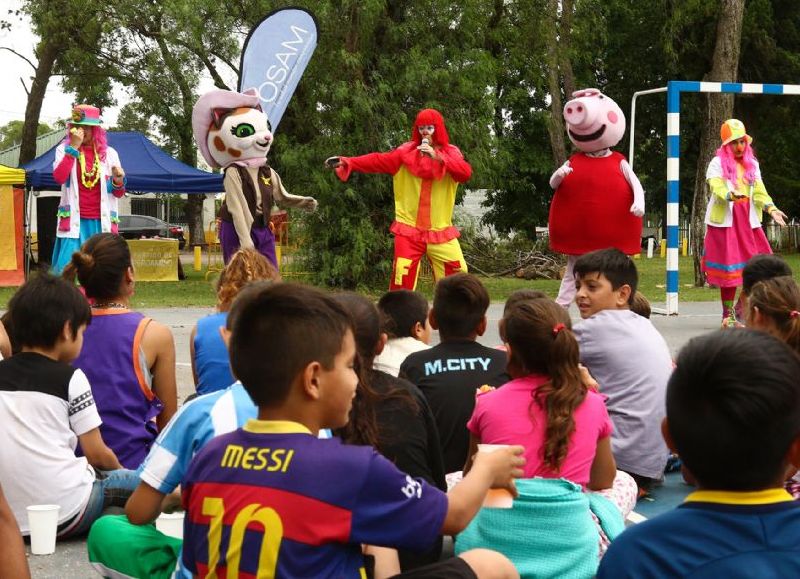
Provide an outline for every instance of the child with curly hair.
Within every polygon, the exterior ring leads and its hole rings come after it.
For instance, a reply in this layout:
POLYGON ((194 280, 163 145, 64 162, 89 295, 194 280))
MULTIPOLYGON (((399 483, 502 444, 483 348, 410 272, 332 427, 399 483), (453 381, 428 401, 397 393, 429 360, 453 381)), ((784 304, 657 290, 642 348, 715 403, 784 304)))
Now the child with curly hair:
POLYGON ((273 265, 264 256, 254 249, 250 248, 237 251, 223 271, 217 283, 217 312, 200 319, 192 331, 190 338, 190 355, 195 386, 198 396, 226 388, 234 382, 230 369, 227 348, 221 336, 221 329, 225 327, 227 316, 234 299, 245 285, 256 280, 267 280, 280 281, 280 275, 273 265))

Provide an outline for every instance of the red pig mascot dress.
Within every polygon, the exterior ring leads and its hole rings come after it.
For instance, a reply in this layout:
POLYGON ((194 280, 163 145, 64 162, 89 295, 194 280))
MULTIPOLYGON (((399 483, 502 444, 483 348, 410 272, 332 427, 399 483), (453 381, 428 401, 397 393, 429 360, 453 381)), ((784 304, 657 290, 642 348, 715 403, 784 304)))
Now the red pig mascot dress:
POLYGON ((395 236, 393 271, 390 286, 390 290, 405 289, 413 290, 416 286, 420 259, 425 255, 430 260, 436 280, 457 272, 467 272, 467 267, 458 241, 459 231, 452 223, 457 185, 469 180, 472 169, 456 146, 450 144, 443 117, 435 109, 424 109, 418 113, 413 127, 410 141, 387 153, 372 153, 356 157, 339 157, 336 172, 342 181, 346 181, 352 172, 392 174, 395 203, 395 220, 389 229, 395 236))

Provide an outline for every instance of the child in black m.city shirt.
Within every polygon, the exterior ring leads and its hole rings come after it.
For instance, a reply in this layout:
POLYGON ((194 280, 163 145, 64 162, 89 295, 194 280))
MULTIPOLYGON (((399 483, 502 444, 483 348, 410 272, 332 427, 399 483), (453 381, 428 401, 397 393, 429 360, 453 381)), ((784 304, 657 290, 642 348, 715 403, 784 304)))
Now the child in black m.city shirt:
POLYGON ((430 349, 410 354, 401 365, 400 376, 415 384, 426 397, 433 412, 443 452, 446 473, 463 469, 469 447, 469 434, 466 425, 474 409, 476 389, 483 385, 499 386, 508 381, 505 352, 484 346, 476 342, 477 337, 484 334, 487 324, 486 312, 490 302, 487 290, 475 276, 461 273, 446 277, 437 283, 430 319, 431 328, 439 330, 441 343, 430 349))

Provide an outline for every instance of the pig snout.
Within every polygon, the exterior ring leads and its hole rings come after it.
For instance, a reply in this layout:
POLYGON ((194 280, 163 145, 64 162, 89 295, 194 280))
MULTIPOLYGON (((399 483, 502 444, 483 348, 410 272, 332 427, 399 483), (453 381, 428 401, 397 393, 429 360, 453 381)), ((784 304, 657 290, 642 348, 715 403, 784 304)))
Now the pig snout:
POLYGON ((571 126, 578 129, 587 129, 593 126, 598 116, 598 107, 588 99, 578 98, 567 102, 564 108, 564 117, 566 122, 571 126))

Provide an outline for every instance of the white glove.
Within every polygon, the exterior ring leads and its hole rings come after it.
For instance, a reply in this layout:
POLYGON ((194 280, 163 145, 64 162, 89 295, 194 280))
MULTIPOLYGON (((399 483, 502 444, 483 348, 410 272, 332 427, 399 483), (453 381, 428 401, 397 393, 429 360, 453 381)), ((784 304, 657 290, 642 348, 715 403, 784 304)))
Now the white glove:
POLYGON ((645 212, 645 204, 643 195, 634 195, 634 201, 630 208, 630 212, 637 217, 642 217, 645 212))
POLYGON ((316 211, 317 207, 318 207, 318 203, 316 199, 312 197, 305 197, 302 202, 300 206, 303 209, 307 211, 312 212, 316 211))
POLYGON ((570 174, 573 170, 568 161, 566 161, 563 165, 558 168, 552 175, 550 179, 550 185, 552 189, 557 189, 565 177, 570 174))
POLYGON ((631 186, 633 194, 633 203, 629 210, 631 213, 637 217, 643 217, 645 210, 645 196, 643 188, 638 178, 632 170, 627 161, 623 160, 620 165, 620 168, 625 178, 631 186))

